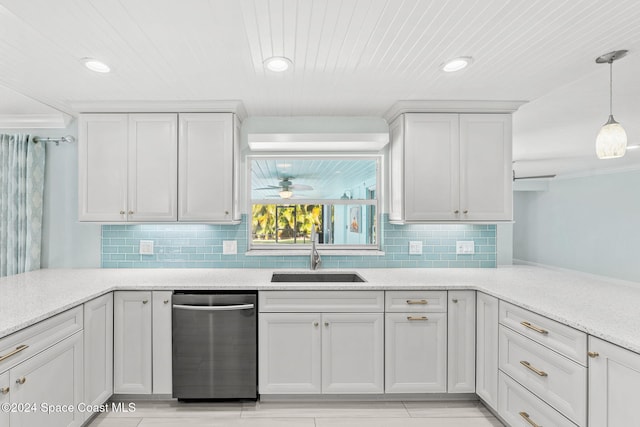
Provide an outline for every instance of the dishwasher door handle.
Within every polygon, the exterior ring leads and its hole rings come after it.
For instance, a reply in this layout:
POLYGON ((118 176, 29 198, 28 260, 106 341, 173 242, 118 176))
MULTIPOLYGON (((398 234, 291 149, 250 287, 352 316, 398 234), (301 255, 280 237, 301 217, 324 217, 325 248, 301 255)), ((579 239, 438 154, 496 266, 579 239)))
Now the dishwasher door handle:
POLYGON ((173 308, 180 309, 188 310, 205 311, 221 311, 244 310, 252 309, 255 307, 254 304, 226 305, 218 306, 207 306, 189 305, 173 304, 173 308))

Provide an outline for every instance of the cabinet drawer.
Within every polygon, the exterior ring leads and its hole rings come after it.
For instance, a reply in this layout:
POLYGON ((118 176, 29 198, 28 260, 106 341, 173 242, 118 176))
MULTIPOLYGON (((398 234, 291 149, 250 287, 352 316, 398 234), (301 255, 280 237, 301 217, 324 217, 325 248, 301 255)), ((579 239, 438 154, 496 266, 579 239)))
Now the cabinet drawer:
POLYGON ((531 393, 504 373, 500 371, 499 376, 499 396, 498 411, 500 416, 511 426, 525 426, 530 427, 535 425, 542 426, 571 427, 577 426, 558 412, 531 393))
POLYGON ((527 310, 505 302, 500 300, 500 323, 572 359, 587 367, 587 334, 570 327, 527 310))
POLYGON ((447 291, 387 291, 385 294, 385 312, 447 312, 447 291))
POLYGON ((29 358, 43 350, 71 335, 83 328, 83 314, 82 305, 59 314, 0 339, 0 362, 0 371, 3 371, 29 358))
POLYGON ((259 293, 259 312, 384 312, 384 291, 264 291, 259 293))
POLYGON ((501 325, 499 333, 499 363, 500 369, 568 418, 579 425, 586 425, 587 369, 573 361, 501 325))

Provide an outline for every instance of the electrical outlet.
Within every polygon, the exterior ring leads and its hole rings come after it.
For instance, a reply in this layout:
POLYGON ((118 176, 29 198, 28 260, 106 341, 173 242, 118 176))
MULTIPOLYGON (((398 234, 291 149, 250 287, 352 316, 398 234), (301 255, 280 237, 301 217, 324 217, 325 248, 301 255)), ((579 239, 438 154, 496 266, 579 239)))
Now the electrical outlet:
POLYGON ((232 255, 237 254, 237 241, 235 240, 224 240, 223 243, 223 255, 232 255))
POLYGON ((409 254, 415 255, 419 255, 422 254, 422 241, 410 241, 409 244, 409 254))
POLYGON ((139 254, 148 255, 153 255, 154 253, 154 241, 152 240, 140 240, 139 243, 139 254))
POLYGON ((456 254, 474 254, 475 252, 475 242, 473 241, 456 241, 456 254))

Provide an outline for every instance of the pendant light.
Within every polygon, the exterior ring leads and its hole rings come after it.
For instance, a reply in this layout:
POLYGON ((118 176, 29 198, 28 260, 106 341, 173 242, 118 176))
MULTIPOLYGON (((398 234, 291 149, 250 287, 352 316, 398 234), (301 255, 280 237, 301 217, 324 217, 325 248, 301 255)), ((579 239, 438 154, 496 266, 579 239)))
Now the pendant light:
POLYGON ((627 148, 627 136, 623 127, 613 118, 612 111, 612 65, 614 61, 623 57, 627 54, 628 50, 621 50, 608 53, 601 56, 596 59, 597 64, 608 63, 610 67, 610 114, 608 120, 599 131, 596 141, 596 154, 599 159, 610 159, 624 156, 627 148))

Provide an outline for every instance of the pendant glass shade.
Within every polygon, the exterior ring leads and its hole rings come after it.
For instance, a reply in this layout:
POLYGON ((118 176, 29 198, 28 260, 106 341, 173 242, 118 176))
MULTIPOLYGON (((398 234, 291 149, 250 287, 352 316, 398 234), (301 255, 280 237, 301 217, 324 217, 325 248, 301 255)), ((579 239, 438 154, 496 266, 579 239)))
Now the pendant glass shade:
POLYGON ((625 155, 627 146, 627 136, 623 127, 613 119, 613 116, 609 116, 609 119, 605 125, 599 131, 596 141, 596 154, 599 159, 609 159, 621 157, 625 155))

